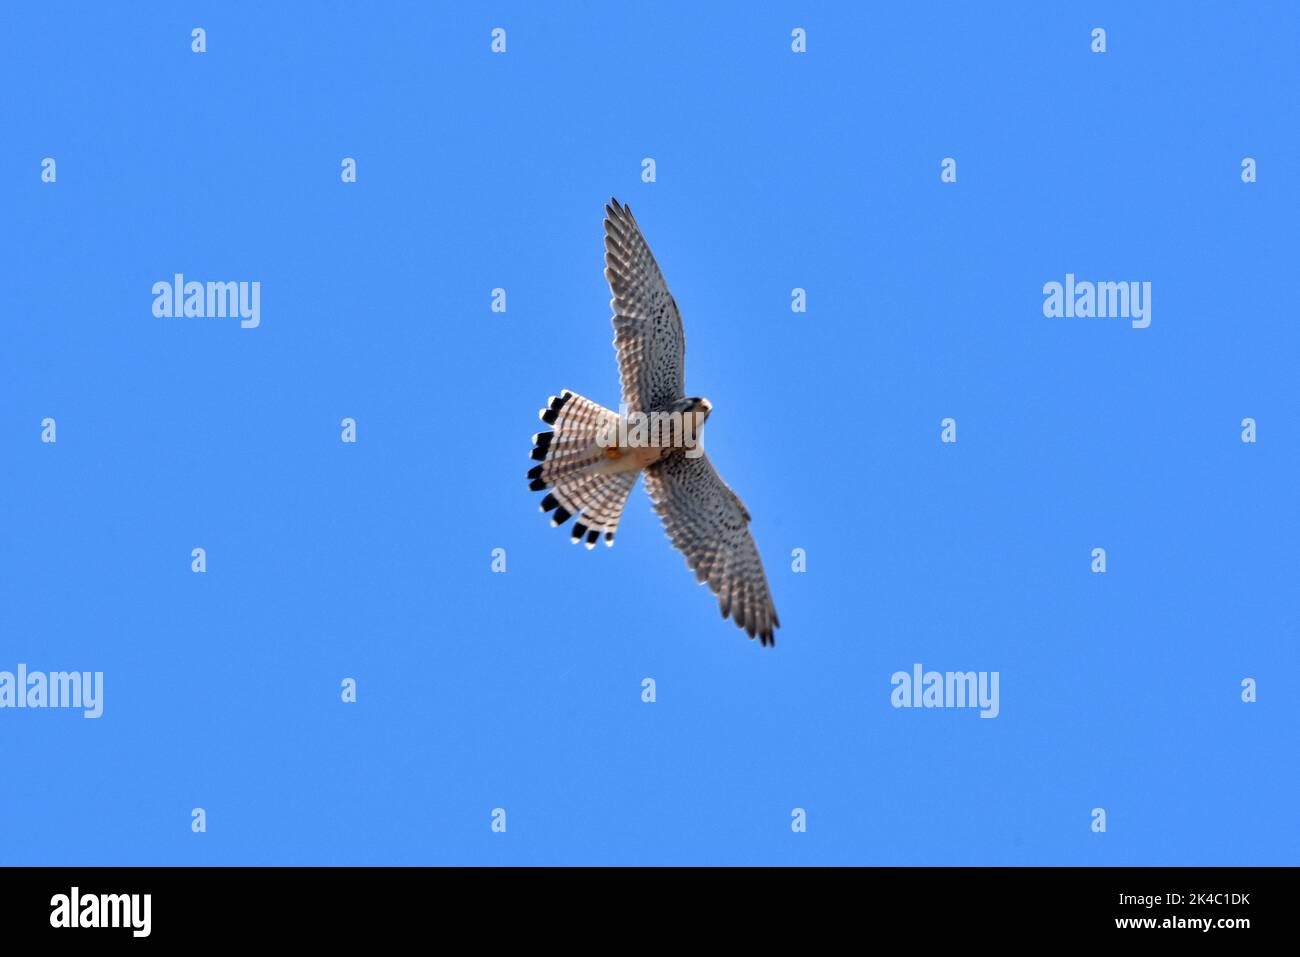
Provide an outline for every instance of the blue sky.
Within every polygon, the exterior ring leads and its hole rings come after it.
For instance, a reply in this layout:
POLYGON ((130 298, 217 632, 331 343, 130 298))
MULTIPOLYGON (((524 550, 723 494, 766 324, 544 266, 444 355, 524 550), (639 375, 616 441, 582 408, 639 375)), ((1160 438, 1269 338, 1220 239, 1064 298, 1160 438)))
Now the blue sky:
POLYGON ((1297 856, 1296 400, 1294 292, 1299 14, 1281 3, 1230 16, 1211 5, 1015 4, 996 9, 849 4, 590 6, 321 5, 308 16, 281 5, 207 4, 104 10, 50 3, 13 10, 0 49, 8 121, 0 160, 7 319, 0 359, 0 669, 103 671, 105 712, 0 709, 0 864, 1295 864, 1297 856), (744 640, 672 550, 638 486, 613 549, 576 550, 542 518, 524 479, 538 408, 562 388, 618 405, 600 222, 611 194, 633 207, 685 317, 688 391, 714 403, 705 441, 715 465, 748 505, 783 625, 774 651, 744 640), (890 707, 891 675, 913 667, 1000 673, 1000 713, 890 707), (261 324, 153 316, 151 286, 173 277, 261 283, 261 324), (1152 323, 1044 317, 1042 287, 1066 277, 1152 283, 1152 323), (807 54, 790 51, 792 28, 807 29, 807 54), (507 53, 490 53, 492 28, 507 30, 507 53), (340 442, 342 418, 356 418, 358 442, 340 442), (1258 183, 1241 182, 1242 158, 1258 161, 1258 183), (357 160, 357 183, 340 182, 342 158, 357 160), (807 289, 807 313, 790 311, 792 288, 807 289), (1092 28, 1107 29, 1107 52, 1090 52, 1092 28), (940 443, 943 418, 956 419, 958 442, 940 443), (343 678, 357 680, 357 703, 339 701, 343 678), (206 548, 207 572, 191 573, 192 548, 206 548), (940 182, 943 158, 957 160, 957 183, 940 182), (1244 417, 1258 421, 1258 442, 1240 441, 1244 417), (191 53, 192 28, 207 30, 207 52, 191 53), (1095 547, 1107 549, 1107 573, 1090 572, 1095 547), (1245 677, 1257 679, 1258 702, 1240 701, 1245 677))

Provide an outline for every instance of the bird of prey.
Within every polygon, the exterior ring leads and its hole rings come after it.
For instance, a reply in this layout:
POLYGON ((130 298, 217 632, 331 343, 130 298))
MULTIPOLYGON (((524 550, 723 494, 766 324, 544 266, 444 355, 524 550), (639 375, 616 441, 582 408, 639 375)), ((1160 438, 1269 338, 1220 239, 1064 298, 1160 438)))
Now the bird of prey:
POLYGON ((613 198, 605 208, 605 275, 611 290, 612 325, 621 381, 622 415, 568 390, 551 399, 539 416, 554 430, 535 434, 531 458, 539 463, 528 472, 531 491, 549 491, 540 504, 555 528, 574 518, 571 541, 592 548, 601 537, 611 547, 624 506, 638 476, 644 472, 648 493, 673 545, 683 553, 690 569, 717 594, 721 613, 764 645, 772 645, 779 622, 758 550, 749 529, 750 515, 739 497, 720 477, 699 444, 700 434, 713 406, 705 399, 684 394, 684 334, 678 307, 630 209, 613 198))

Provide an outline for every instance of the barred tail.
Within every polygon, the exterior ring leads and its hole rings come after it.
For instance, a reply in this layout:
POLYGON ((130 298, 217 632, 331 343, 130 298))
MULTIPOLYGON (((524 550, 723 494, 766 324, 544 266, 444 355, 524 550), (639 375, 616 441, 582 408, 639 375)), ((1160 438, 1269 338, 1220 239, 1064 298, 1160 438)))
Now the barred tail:
POLYGON ((629 494, 639 473, 635 471, 609 472, 602 467, 606 460, 606 437, 618 423, 617 413, 567 390, 551 399, 548 407, 539 413, 543 421, 554 426, 554 431, 536 434, 531 458, 540 463, 528 472, 531 491, 550 490, 541 503, 542 512, 552 512, 551 525, 557 527, 576 515, 571 537, 573 544, 585 538, 586 547, 591 549, 602 535, 607 546, 613 546, 616 529, 629 494))

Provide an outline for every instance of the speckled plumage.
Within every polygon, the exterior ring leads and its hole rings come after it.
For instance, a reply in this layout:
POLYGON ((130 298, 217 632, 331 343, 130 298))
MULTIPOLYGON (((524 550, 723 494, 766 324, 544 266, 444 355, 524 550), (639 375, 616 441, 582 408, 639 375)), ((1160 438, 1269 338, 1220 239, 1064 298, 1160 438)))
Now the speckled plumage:
POLYGON ((748 526, 751 517, 739 498, 721 478, 705 454, 692 459, 679 452, 645 470, 647 490, 674 546, 685 555, 688 566, 695 572, 698 582, 706 582, 717 596, 723 618, 730 616, 751 638, 758 636, 765 645, 773 643, 779 620, 771 598, 761 558, 748 526))
POLYGON ((666 408, 684 396, 684 365, 685 343, 680 313, 655 260, 629 208, 613 200, 606 207, 605 231, 605 275, 611 290, 612 323, 615 331, 614 345, 618 356, 623 400, 629 411, 649 411, 666 408))
MULTIPOLYGON (((756 544, 749 529, 750 515, 739 498, 723 481, 702 449, 670 448, 663 442, 662 457, 644 467, 647 489, 673 545, 683 553, 692 572, 718 596, 720 612, 764 645, 772 644, 779 621, 756 544)), ((703 400, 686 398, 684 383, 685 344, 680 312, 631 210, 612 199, 605 209, 605 275, 611 290, 612 321, 624 403, 630 413, 702 408, 705 419, 711 407, 703 400)), ((626 450, 608 448, 597 436, 619 423, 619 414, 567 391, 542 410, 541 417, 556 430, 538 434, 532 458, 542 463, 529 471, 530 489, 549 490, 541 509, 552 514, 552 525, 560 525, 576 514, 572 539, 593 546, 600 536, 611 546, 626 499, 643 463, 626 450)))

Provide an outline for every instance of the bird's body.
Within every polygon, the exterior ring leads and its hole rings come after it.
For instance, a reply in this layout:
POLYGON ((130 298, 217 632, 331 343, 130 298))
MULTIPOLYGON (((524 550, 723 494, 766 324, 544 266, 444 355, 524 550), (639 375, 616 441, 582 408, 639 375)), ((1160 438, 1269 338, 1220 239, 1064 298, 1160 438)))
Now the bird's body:
POLYGON ((613 296, 611 303, 625 415, 568 391, 552 398, 540 417, 555 430, 536 434, 532 458, 539 463, 528 474, 531 489, 549 491, 540 505, 557 526, 576 516, 571 540, 592 547, 602 537, 611 546, 626 500, 638 476, 644 472, 648 492, 673 544, 685 554, 689 568, 718 595, 721 612, 764 644, 773 644, 778 621, 758 551, 748 528, 750 515, 737 495, 718 476, 699 442, 712 407, 706 399, 684 395, 684 334, 677 306, 630 210, 613 199, 606 209, 606 275, 613 296))
POLYGON ((703 454, 700 445, 704 423, 712 407, 706 399, 693 398, 682 400, 670 407, 644 413, 632 412, 620 418, 616 428, 604 450, 603 471, 611 474, 648 468, 675 452, 687 454, 703 454))

